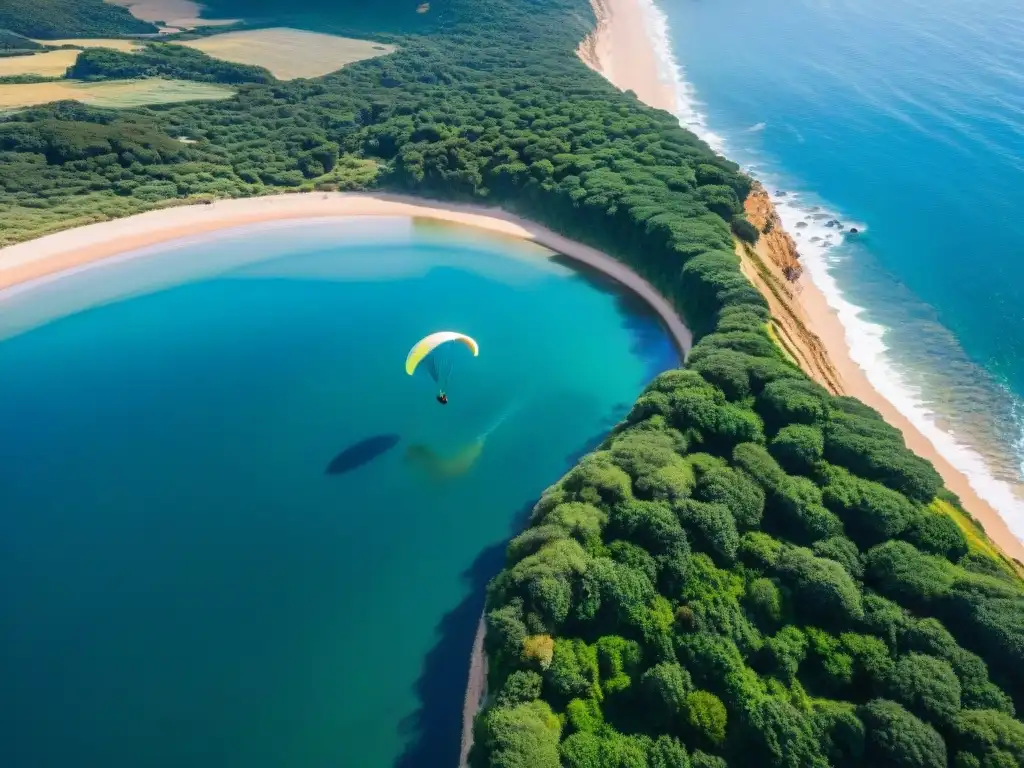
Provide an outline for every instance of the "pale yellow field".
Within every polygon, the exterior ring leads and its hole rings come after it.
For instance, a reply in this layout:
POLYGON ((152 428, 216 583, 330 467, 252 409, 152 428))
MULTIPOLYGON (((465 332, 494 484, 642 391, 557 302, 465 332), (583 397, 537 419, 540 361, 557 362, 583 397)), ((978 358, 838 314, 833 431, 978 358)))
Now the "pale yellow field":
POLYGON ((38 43, 49 46, 58 46, 69 45, 81 48, 100 47, 109 48, 125 52, 129 52, 140 49, 141 44, 133 40, 110 38, 73 38, 69 39, 45 40, 34 40, 38 43))
POLYGON ((357 61, 391 53, 396 47, 373 42, 287 28, 273 28, 249 31, 228 32, 192 41, 185 41, 181 44, 196 48, 213 57, 238 63, 263 66, 279 79, 310 78, 325 75, 357 61))
POLYGON ((29 74, 51 77, 58 77, 63 76, 65 72, 76 60, 80 52, 79 50, 60 50, 31 55, 4 57, 0 57, 0 76, 22 75, 29 74))
POLYGON ((233 89, 219 85, 178 80, 152 79, 90 83, 65 81, 36 84, 0 84, 0 109, 24 107, 64 100, 73 99, 96 107, 125 108, 145 105, 186 101, 230 98, 234 93, 233 89))
POLYGON ((200 18, 202 4, 188 0, 106 0, 108 3, 128 8, 132 15, 141 20, 152 22, 161 22, 168 28, 188 29, 201 26, 226 25, 236 23, 236 19, 221 19, 215 20, 200 18))
MULTIPOLYGON (((24 56, 0 57, 0 76, 32 74, 49 77, 62 77, 66 70, 73 65, 81 50, 66 49, 24 56)), ((88 39, 36 40, 41 44, 54 46, 67 45, 74 45, 80 48, 95 47, 105 47, 127 52, 138 50, 141 46, 137 42, 129 40, 96 38, 88 39)))

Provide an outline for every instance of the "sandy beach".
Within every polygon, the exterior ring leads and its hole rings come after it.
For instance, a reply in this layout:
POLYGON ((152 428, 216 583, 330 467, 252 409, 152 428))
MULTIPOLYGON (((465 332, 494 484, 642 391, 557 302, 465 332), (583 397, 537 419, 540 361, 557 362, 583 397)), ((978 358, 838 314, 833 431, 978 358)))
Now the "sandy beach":
POLYGON ((145 247, 180 238, 267 221, 343 216, 407 216, 479 228, 496 234, 529 240, 611 277, 647 302, 658 314, 683 357, 692 345, 692 335, 668 301, 650 284, 619 261, 595 249, 564 237, 552 231, 498 209, 479 206, 438 203, 401 195, 330 193, 282 194, 160 209, 121 219, 79 227, 0 249, 0 290, 26 283, 145 247))
MULTIPOLYGON (((1015 537, 997 511, 974 491, 965 475, 951 465, 918 429, 871 385, 864 371, 851 359, 845 330, 838 317, 805 270, 794 284, 785 278, 783 269, 797 263, 796 245, 784 231, 764 190, 757 187, 747 203, 748 216, 757 225, 758 218, 775 217, 774 238, 763 238, 753 253, 746 254, 739 248, 745 273, 768 298, 775 320, 773 327, 779 334, 784 347, 806 372, 836 394, 852 395, 879 411, 888 422, 902 431, 908 447, 933 463, 949 489, 958 495, 967 511, 981 524, 990 538, 1010 557, 1024 562, 1024 544, 1015 537)), ((584 62, 622 90, 631 90, 650 106, 678 113, 675 88, 659 79, 659 70, 643 20, 643 11, 639 0, 592 0, 599 26, 578 49, 584 62)))

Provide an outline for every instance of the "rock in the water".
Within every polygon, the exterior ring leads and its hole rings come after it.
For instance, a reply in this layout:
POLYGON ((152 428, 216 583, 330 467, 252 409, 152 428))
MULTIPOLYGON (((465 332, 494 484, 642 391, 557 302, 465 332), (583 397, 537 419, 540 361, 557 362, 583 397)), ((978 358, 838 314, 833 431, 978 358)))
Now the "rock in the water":
POLYGON ((825 225, 827 228, 831 228, 835 227, 835 220, 828 220, 825 225))
POLYGON ((797 228, 806 228, 808 225, 808 223, 804 221, 800 221, 795 224, 796 229, 797 228))
POLYGON ((849 234, 854 234, 854 235, 859 233, 859 230, 855 227, 851 227, 849 231, 849 234))
POLYGON ((823 239, 819 236, 815 236, 810 238, 810 242, 819 242, 823 239))
POLYGON ((788 193, 786 191, 780 190, 776 190, 774 194, 777 197, 786 197, 788 193))

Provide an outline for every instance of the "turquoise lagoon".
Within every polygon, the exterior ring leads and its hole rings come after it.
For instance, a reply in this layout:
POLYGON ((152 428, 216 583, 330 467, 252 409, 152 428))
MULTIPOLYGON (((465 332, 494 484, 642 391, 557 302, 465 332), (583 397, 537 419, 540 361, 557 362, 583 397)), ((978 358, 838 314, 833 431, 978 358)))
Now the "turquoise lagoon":
POLYGON ((405 218, 358 218, 265 224, 162 245, 6 293, 0 302, 0 419, 4 425, 0 471, 0 673, 5 692, 0 731, 0 763, 9 768, 211 768, 451 766, 457 759, 461 711, 470 648, 486 582, 501 566, 504 545, 538 495, 617 422, 653 374, 678 364, 678 355, 653 314, 600 279, 581 274, 537 245, 405 218), (414 341, 434 329, 461 329, 479 340, 481 356, 457 361, 447 408, 436 404, 430 379, 403 373, 404 356, 414 341))

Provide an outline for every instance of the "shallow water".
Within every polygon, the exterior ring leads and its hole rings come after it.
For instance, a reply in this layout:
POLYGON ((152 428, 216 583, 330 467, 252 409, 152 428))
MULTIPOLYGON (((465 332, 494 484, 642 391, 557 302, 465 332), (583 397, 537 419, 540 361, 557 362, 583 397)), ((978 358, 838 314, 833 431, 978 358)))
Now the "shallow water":
POLYGON ((1024 7, 1015 0, 983 0, 973 3, 872 0, 803 0, 765 5, 742 1, 656 0, 672 42, 665 49, 685 70, 683 118, 699 133, 767 182, 790 232, 797 236, 804 262, 840 313, 855 360, 867 370, 873 383, 908 416, 998 509, 1019 537, 1024 536, 1024 505, 1021 494, 1024 454, 1024 239, 1019 223, 1019 191, 1024 179, 1024 7), (830 217, 863 230, 851 239, 824 225, 830 217))
POLYGON ((529 244, 398 218, 268 225, 172 244, 3 296, 0 335, 0 418, 6 429, 0 457, 0 614, 5 646, 0 665, 5 692, 0 721, 0 763, 11 768, 238 766, 426 766, 455 764, 469 651, 486 581, 500 568, 503 545, 532 501, 621 417, 653 373, 679 362, 654 316, 529 244), (480 358, 458 360, 444 409, 434 401, 433 382, 402 371, 407 348, 428 331, 451 327, 479 340, 480 358))

